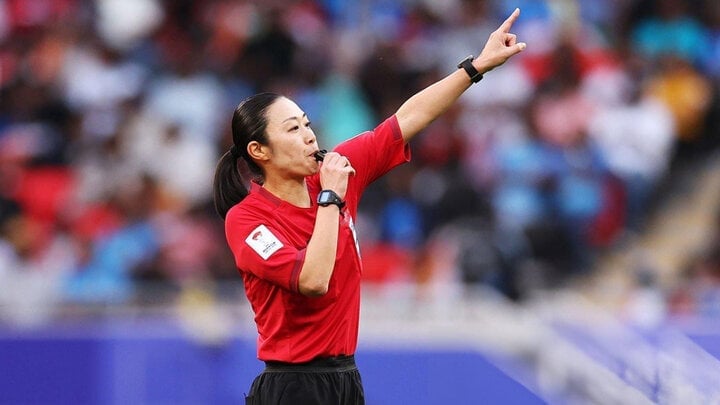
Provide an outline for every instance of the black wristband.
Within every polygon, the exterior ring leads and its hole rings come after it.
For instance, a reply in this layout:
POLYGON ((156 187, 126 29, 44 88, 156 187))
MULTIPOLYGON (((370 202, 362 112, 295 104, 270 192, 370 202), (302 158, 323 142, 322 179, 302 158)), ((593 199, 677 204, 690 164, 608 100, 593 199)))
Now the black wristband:
POLYGON ((475 58, 471 55, 461 61, 458 65, 457 64, 458 69, 463 68, 468 75, 472 83, 476 83, 483 79, 483 75, 473 66, 472 62, 475 58))

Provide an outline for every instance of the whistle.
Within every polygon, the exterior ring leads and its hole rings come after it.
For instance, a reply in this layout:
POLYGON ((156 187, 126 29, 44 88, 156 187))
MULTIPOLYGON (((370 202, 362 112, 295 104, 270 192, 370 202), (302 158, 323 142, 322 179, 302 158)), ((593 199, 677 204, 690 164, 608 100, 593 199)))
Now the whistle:
POLYGON ((314 153, 314 158, 319 162, 323 161, 326 153, 327 153, 327 150, 323 149, 320 150, 314 153))

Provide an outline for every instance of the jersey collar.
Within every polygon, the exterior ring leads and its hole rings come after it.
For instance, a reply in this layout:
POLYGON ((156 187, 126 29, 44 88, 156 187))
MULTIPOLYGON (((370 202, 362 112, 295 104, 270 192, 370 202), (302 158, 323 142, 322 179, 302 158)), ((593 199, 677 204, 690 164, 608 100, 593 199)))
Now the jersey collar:
POLYGON ((280 206, 283 202, 282 200, 271 193, 265 189, 257 182, 253 181, 251 184, 251 192, 256 193, 264 198, 270 202, 276 207, 280 206))

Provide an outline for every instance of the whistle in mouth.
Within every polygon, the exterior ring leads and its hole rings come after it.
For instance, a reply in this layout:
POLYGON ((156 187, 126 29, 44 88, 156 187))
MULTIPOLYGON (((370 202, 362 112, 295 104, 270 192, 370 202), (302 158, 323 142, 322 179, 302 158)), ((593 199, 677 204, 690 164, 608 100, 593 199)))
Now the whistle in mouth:
POLYGON ((326 153, 327 153, 327 150, 323 149, 320 150, 314 153, 314 158, 319 162, 323 161, 326 153))

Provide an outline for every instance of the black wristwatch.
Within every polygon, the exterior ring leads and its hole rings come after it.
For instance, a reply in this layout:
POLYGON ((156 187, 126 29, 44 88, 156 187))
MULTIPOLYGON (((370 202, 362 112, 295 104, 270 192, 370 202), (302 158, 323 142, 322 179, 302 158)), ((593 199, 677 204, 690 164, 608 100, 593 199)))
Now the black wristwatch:
POLYGON ((341 210, 345 206, 345 202, 332 190, 323 190, 318 194, 317 201, 318 205, 325 207, 331 205, 337 205, 341 210))
POLYGON ((483 79, 483 75, 473 66, 472 62, 475 58, 471 55, 463 60, 457 65, 458 69, 463 68, 469 77, 472 83, 476 83, 483 79))

